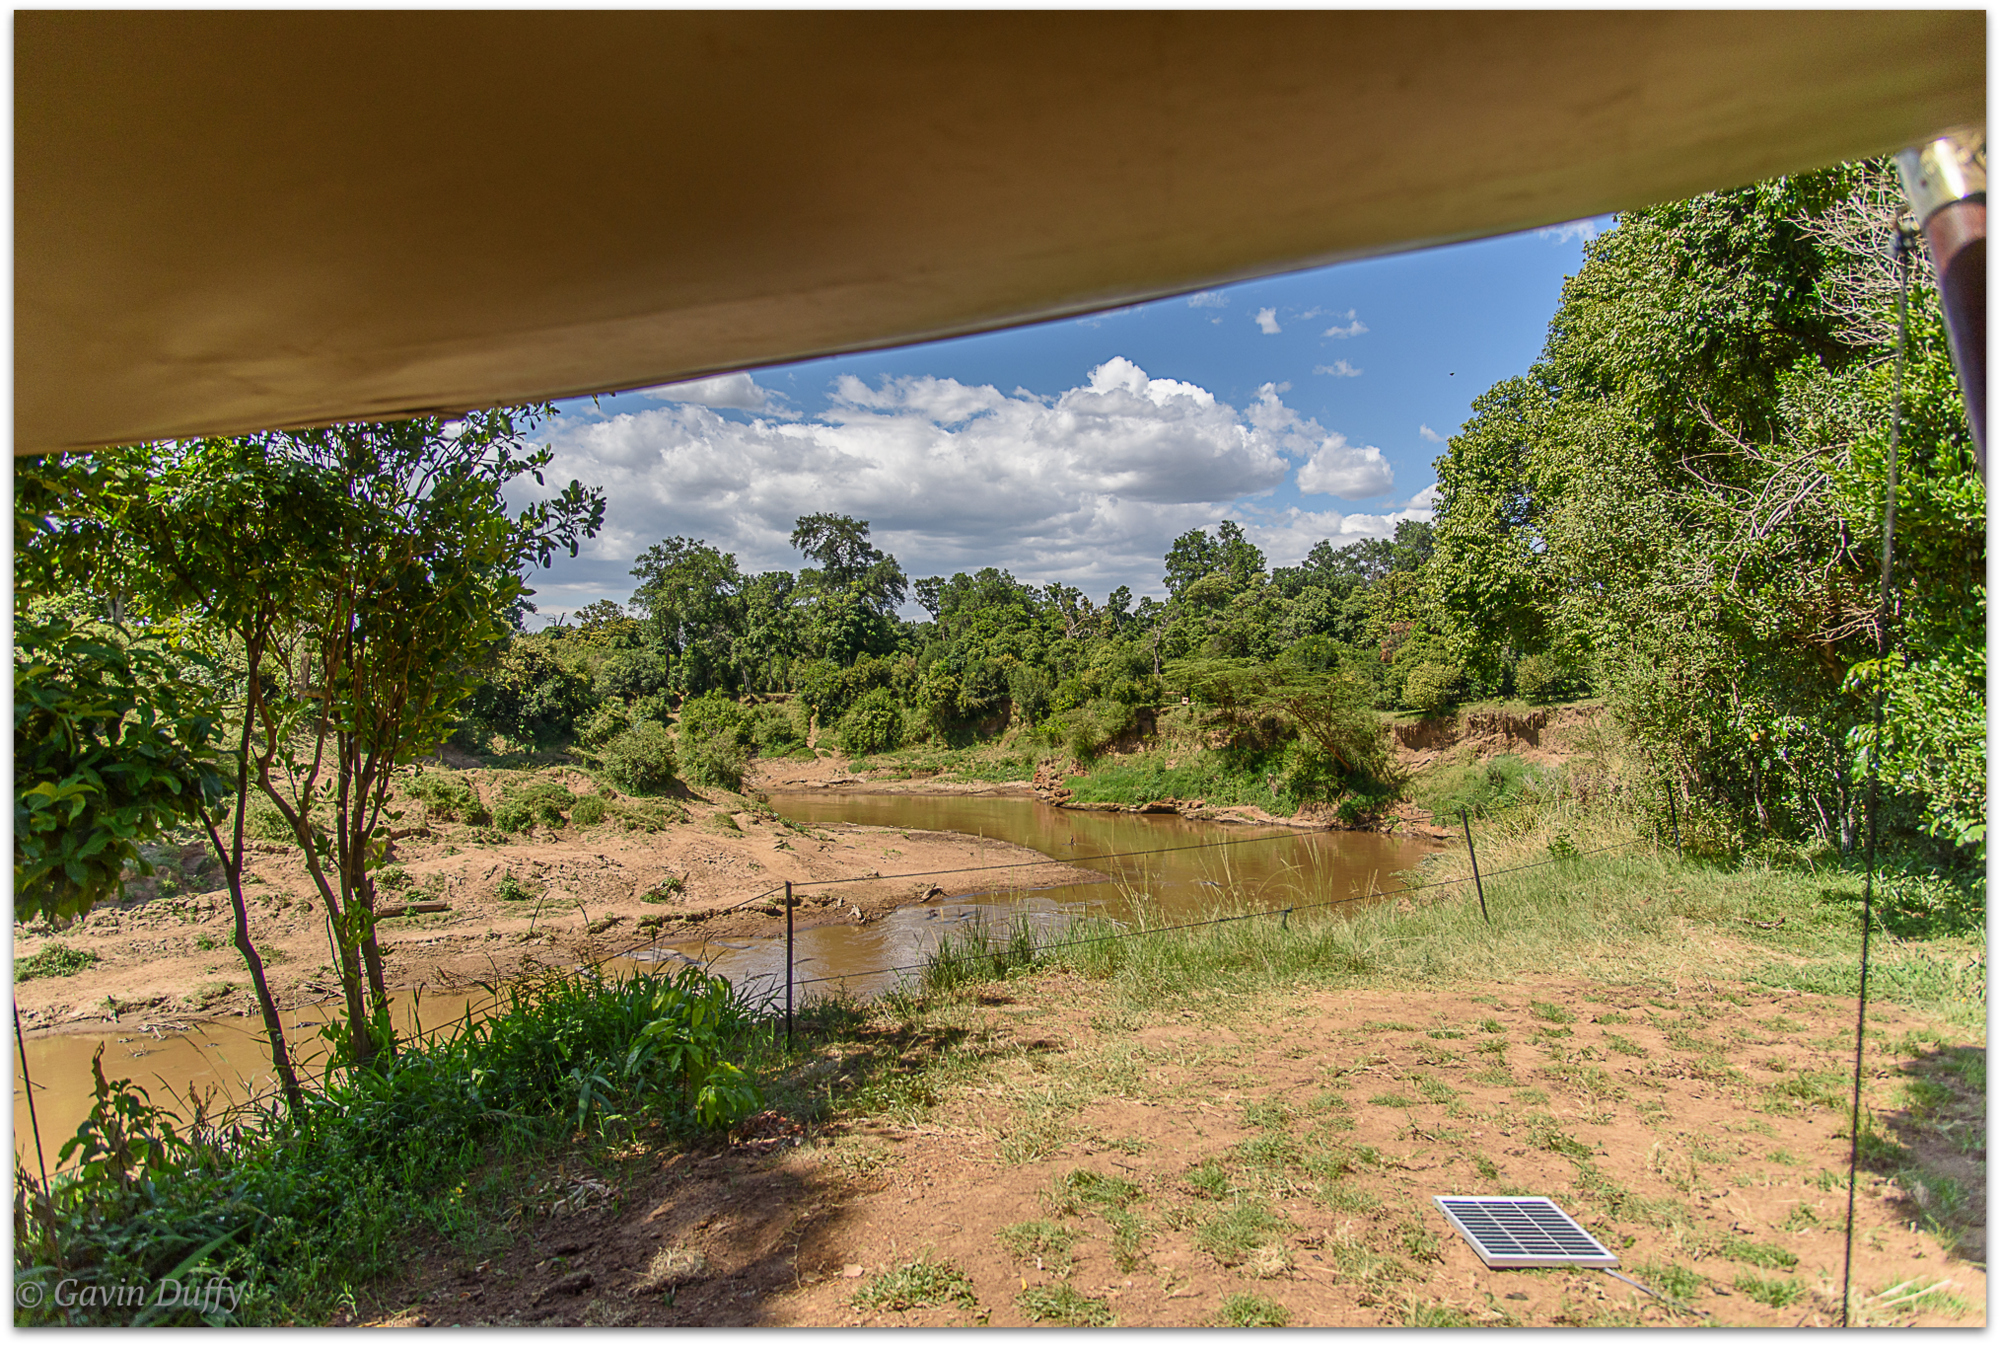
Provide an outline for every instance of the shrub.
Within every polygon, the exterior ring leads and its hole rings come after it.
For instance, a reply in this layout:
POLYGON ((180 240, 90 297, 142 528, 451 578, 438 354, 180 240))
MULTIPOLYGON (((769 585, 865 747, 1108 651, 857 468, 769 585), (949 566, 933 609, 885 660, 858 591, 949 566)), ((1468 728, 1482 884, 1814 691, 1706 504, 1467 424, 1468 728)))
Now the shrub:
POLYGON ((878 687, 860 696, 840 721, 837 738, 841 751, 852 758, 893 749, 901 743, 903 718, 892 694, 886 687, 878 687))
POLYGON ((1522 657, 1514 671, 1514 693, 1531 704, 1544 704, 1582 690, 1583 680, 1581 672, 1574 664, 1553 654, 1539 653, 1522 657))
POLYGON ((1435 772, 1417 796, 1417 802, 1431 812, 1442 826, 1455 822, 1462 808, 1476 816, 1484 816, 1504 808, 1549 784, 1552 773, 1511 754, 1499 755, 1483 763, 1435 772))
POLYGON ((564 826, 564 812, 576 805, 577 797, 560 785, 548 780, 533 780, 523 785, 507 790, 494 811, 494 824, 502 831, 521 831, 535 823, 552 829, 564 826))
POLYGON ((430 817, 437 820, 458 820, 476 826, 489 824, 492 818, 469 783, 449 775, 427 773, 419 775, 408 784, 407 793, 424 804, 430 817))
POLYGON ((1050 713, 1055 685, 1045 671, 1030 664, 1022 663, 1014 666, 1008 673, 1008 693, 1017 714, 1025 722, 1031 724, 1038 723, 1050 713))
POLYGON ((697 783, 734 790, 740 789, 752 739, 749 716, 733 698, 718 692, 711 692, 684 702, 680 718, 680 757, 688 777, 697 783))
POLYGON ((586 748, 599 748, 631 727, 633 720, 632 713, 622 701, 608 699, 583 723, 578 733, 578 741, 586 748))
POLYGON ((64 977, 74 975, 88 968, 100 959, 94 951, 75 949, 57 942, 51 942, 33 956, 15 963, 13 980, 17 983, 44 977, 64 977))
POLYGON ((573 824, 579 826, 592 826, 603 822, 607 813, 607 808, 603 799, 593 796, 580 798, 571 810, 570 819, 573 824))
POLYGON ((623 793, 643 795, 661 792, 674 780, 677 764, 673 742, 665 726, 657 721, 643 720, 608 743, 600 752, 601 770, 606 779, 623 793))
POLYGON ((1407 705, 1425 715, 1439 714, 1449 708, 1458 698, 1463 681, 1463 671, 1457 664, 1426 662, 1417 665, 1409 671, 1404 683, 1403 698, 1407 705))
POLYGON ((776 757, 797 751, 805 745, 805 735, 796 713, 790 705, 767 705, 758 707, 751 713, 750 726, 751 741, 760 755, 776 757))
POLYGON ((1121 735, 1132 729, 1137 724, 1137 712, 1133 706, 1110 698, 1099 697, 1059 715, 1047 722, 1044 736, 1064 746, 1070 754, 1080 760, 1096 757, 1121 735))
POLYGON ((595 681, 595 688, 600 696, 630 701, 659 694, 667 689, 669 668, 666 658, 651 650, 630 650, 610 653, 599 666, 595 681))
POLYGON ((290 825, 279 811, 268 803, 260 801, 246 810, 244 821, 246 835, 259 840, 281 843, 295 843, 296 839, 290 825))

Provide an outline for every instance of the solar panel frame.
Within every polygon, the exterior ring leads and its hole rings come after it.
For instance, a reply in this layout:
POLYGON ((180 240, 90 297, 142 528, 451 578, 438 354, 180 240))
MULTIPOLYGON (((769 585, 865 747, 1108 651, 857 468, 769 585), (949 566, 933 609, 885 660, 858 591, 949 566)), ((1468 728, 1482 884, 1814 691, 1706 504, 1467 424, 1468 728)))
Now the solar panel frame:
POLYGON ((1440 1211, 1490 1269, 1554 1266, 1605 1268, 1619 1265, 1619 1258, 1546 1197, 1433 1196, 1440 1211))

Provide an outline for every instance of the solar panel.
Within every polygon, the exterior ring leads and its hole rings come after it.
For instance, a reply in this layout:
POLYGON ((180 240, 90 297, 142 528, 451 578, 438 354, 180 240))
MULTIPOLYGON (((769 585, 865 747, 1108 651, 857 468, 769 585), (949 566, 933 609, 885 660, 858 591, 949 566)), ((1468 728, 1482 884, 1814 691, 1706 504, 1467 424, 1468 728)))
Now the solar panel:
POLYGON ((1478 1197, 1436 1196, 1435 1201, 1448 1220, 1470 1244, 1489 1268, 1552 1266, 1609 1267, 1618 1264, 1619 1259, 1552 1202, 1543 1197, 1478 1197))

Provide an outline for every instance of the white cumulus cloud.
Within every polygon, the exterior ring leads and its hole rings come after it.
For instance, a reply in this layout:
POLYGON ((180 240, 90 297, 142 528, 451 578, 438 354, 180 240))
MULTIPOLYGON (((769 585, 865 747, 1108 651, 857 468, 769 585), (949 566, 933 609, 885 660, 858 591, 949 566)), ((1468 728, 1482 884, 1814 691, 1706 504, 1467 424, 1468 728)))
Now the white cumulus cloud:
POLYGON ((1356 316, 1356 310, 1350 308, 1344 316, 1349 319, 1348 324, 1331 326, 1322 333, 1324 337, 1344 339, 1364 334, 1370 329, 1356 316))
POLYGON ((1447 437, 1434 430, 1426 424, 1420 424, 1418 431, 1420 437, 1431 443, 1442 444, 1447 442, 1447 437))
POLYGON ((1272 306, 1257 310, 1253 318, 1262 332, 1267 335, 1279 334, 1282 330, 1276 316, 1276 310, 1272 306))
POLYGON ((738 372, 661 386, 643 390, 643 395, 661 400, 720 408, 783 413, 773 399, 775 395, 756 383, 749 374, 738 372))
POLYGON ((1359 377, 1364 372, 1359 368, 1355 367, 1348 360, 1342 359, 1331 365, 1315 366, 1314 373, 1341 377, 1359 377))
POLYGON ((1297 485, 1303 493, 1329 495, 1350 499, 1363 499, 1387 493, 1393 486, 1393 471, 1378 447, 1350 444, 1345 436, 1337 433, 1328 434, 1297 471, 1297 485))
POLYGON ((1079 385, 1048 397, 926 376, 835 380, 826 411, 801 419, 731 417, 691 400, 638 412, 557 424, 547 493, 574 477, 607 493, 607 526, 580 557, 532 580, 545 613, 578 607, 597 597, 628 597, 632 558, 667 535, 695 536, 736 554, 745 571, 801 566, 787 539, 796 516, 825 510, 868 519, 872 540, 898 556, 912 576, 998 565, 1033 583, 1060 579, 1100 595, 1119 584, 1159 593, 1162 558, 1175 535, 1213 524, 1283 483, 1296 463, 1302 488, 1360 499, 1389 491, 1393 476, 1377 449, 1355 447, 1283 403, 1284 384, 1268 384, 1240 411, 1190 381, 1154 377, 1129 359, 1116 356, 1092 369, 1079 385))
POLYGON ((1192 308, 1219 308, 1229 305, 1229 296, 1222 291, 1212 290, 1205 290, 1189 296, 1187 300, 1188 306, 1192 308))

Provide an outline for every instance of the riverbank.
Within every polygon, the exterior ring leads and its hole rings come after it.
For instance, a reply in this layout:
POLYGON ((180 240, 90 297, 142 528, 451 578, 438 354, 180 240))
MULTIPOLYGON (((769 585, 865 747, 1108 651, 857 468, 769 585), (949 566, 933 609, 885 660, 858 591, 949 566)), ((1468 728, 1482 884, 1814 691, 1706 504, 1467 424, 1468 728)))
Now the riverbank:
MULTIPOLYGON (((1788 1326, 1839 1321, 1859 874, 1849 869, 1685 863, 1627 833, 1628 852, 1519 870, 1550 856, 1544 831, 1524 825, 1494 838, 1491 925, 1462 890, 1338 920, 1254 921, 1078 946, 874 1005, 819 1005, 769 1080, 770 1115, 701 1153, 572 1151, 547 1191, 598 1190, 598 1203, 425 1240, 407 1275, 363 1295, 357 1320, 379 1324, 804 1325, 1788 1326), (1487 1270, 1436 1213, 1431 1194, 1546 1194, 1578 1218, 1657 1299, 1594 1270, 1487 1270)), ((1985 1323, 1983 938, 1892 887, 1878 898, 1902 932, 1877 944, 1855 1245, 1856 1323, 1971 1327, 1985 1323)), ((1618 820, 1571 815, 1552 824, 1603 841, 1618 820)))
MULTIPOLYGON (((915 881, 877 876, 1011 864, 1010 879, 1028 887, 1098 879, 1023 847, 971 835, 831 823, 807 827, 785 821, 754 795, 690 789, 659 811, 657 825, 628 829, 613 822, 511 833, 424 817, 394 845, 381 908, 412 913, 382 920, 379 936, 393 990, 446 992, 596 960, 658 938, 764 936, 783 928, 782 884, 838 880, 841 886, 802 894, 795 918, 804 927, 833 922, 865 923, 903 905, 992 887, 980 874, 947 874, 915 881)), ((254 1016, 247 976, 233 948, 227 891, 204 885, 203 847, 156 852, 159 874, 129 884, 127 897, 60 931, 16 928, 16 967, 58 944, 89 962, 73 975, 47 975, 16 983, 16 1003, 30 1032, 169 1031, 203 1019, 254 1016)), ((288 1016, 336 997, 324 917, 297 848, 276 842, 256 842, 246 883, 253 929, 274 993, 288 1016)), ((490 805, 525 772, 454 771, 490 805)), ((559 769, 532 773, 588 789, 594 786, 559 769)))

